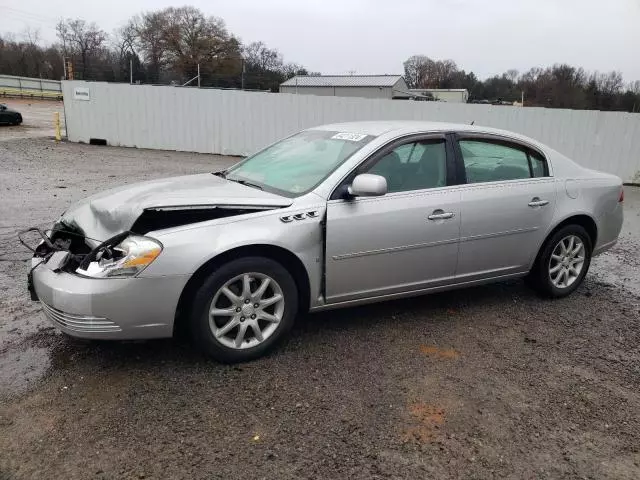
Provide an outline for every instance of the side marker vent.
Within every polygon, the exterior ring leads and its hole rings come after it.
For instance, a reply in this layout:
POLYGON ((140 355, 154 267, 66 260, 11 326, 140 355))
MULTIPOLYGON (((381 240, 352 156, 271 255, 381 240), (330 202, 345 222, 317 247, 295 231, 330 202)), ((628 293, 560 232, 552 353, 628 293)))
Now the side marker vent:
POLYGON ((318 211, 310 211, 306 212, 297 213, 292 215, 288 215, 280 217, 280 220, 285 223, 291 223, 289 222, 304 220, 308 218, 316 218, 320 215, 318 211))

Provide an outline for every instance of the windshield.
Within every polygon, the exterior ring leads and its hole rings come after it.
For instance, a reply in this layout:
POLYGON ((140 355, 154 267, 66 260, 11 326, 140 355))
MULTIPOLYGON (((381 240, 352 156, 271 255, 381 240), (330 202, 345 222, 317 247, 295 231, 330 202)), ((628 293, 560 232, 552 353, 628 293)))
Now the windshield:
POLYGON ((227 172, 226 178, 233 181, 246 181, 248 185, 253 185, 288 196, 298 196, 311 190, 325 179, 339 166, 353 154, 374 138, 368 135, 333 131, 307 130, 287 138, 248 158, 227 172))

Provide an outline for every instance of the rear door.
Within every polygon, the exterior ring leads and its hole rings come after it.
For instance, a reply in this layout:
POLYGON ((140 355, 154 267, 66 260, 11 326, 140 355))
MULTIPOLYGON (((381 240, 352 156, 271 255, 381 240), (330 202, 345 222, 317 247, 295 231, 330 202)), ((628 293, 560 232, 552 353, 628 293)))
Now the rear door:
POLYGON ((451 186, 454 165, 452 144, 446 141, 444 135, 424 135, 395 142, 363 163, 336 191, 349 184, 357 173, 373 173, 387 178, 388 192, 385 196, 347 199, 334 195, 327 204, 326 263, 326 295, 328 304, 427 288, 453 282, 458 251, 460 186, 451 186))
POLYGON ((459 173, 467 184, 461 192, 461 235, 456 282, 470 281, 523 272, 527 270, 534 259, 553 218, 556 202, 556 185, 543 154, 529 146, 501 137, 489 135, 458 135, 456 149, 459 173))

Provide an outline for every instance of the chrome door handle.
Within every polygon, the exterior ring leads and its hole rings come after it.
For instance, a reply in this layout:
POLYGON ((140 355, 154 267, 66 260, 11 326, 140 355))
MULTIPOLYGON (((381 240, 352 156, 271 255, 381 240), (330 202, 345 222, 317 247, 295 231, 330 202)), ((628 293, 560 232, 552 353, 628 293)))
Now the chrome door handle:
POLYGON ((434 213, 426 217, 430 220, 438 220, 454 218, 455 214, 451 212, 445 212, 441 213, 434 213))
POLYGON ((546 200, 541 200, 537 198, 535 198, 530 202, 529 201, 528 206, 532 207, 532 208, 544 206, 548 204, 550 202, 546 200))

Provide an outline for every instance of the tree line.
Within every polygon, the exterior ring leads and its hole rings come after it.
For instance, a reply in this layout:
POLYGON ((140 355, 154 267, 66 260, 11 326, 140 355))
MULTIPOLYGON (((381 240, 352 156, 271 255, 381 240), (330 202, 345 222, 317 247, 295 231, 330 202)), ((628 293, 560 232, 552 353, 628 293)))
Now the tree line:
POLYGON ((410 88, 466 88, 469 92, 469 100, 473 102, 484 101, 520 102, 524 96, 525 105, 554 108, 612 110, 634 112, 640 112, 640 81, 634 81, 625 85, 621 73, 615 71, 604 73, 586 71, 582 68, 559 64, 544 68, 533 68, 523 73, 513 70, 481 80, 472 72, 459 69, 453 60, 435 60, 423 55, 414 55, 404 62, 405 79, 410 88))
POLYGON ((263 42, 255 42, 245 45, 227 29, 223 20, 214 16, 207 16, 197 8, 186 6, 177 8, 171 7, 139 14, 129 19, 124 26, 109 34, 95 24, 79 19, 62 19, 56 26, 57 43, 48 46, 42 45, 36 32, 27 31, 20 40, 10 36, 0 37, 0 73, 23 76, 57 79, 68 77, 78 79, 117 82, 135 82, 155 84, 183 84, 197 76, 199 68, 201 86, 240 88, 277 91, 279 84, 297 74, 310 74, 302 65, 285 62, 279 51, 268 48, 263 42))
MULTIPOLYGON (((62 19, 56 26, 57 41, 51 45, 44 45, 37 32, 27 30, 19 40, 11 35, 0 36, 0 73, 23 76, 56 79, 72 76, 76 79, 117 82, 137 82, 151 84, 197 84, 198 66, 201 86, 255 89, 277 91, 282 82, 294 76, 311 74, 301 65, 284 61, 280 52, 260 42, 245 44, 227 28, 222 18, 206 15, 197 8, 186 6, 177 8, 171 7, 142 13, 131 18, 120 28, 109 34, 95 24, 79 19, 62 19)), ((582 68, 559 64, 544 68, 533 68, 523 74, 514 69, 481 81, 474 73, 460 69, 453 60, 435 60, 423 55, 414 55, 404 62, 404 76, 410 88, 466 88, 470 94, 470 101, 510 102, 519 101, 524 97, 525 105, 558 108, 613 110, 640 112, 640 80, 626 84, 619 72, 587 72, 582 68)))

